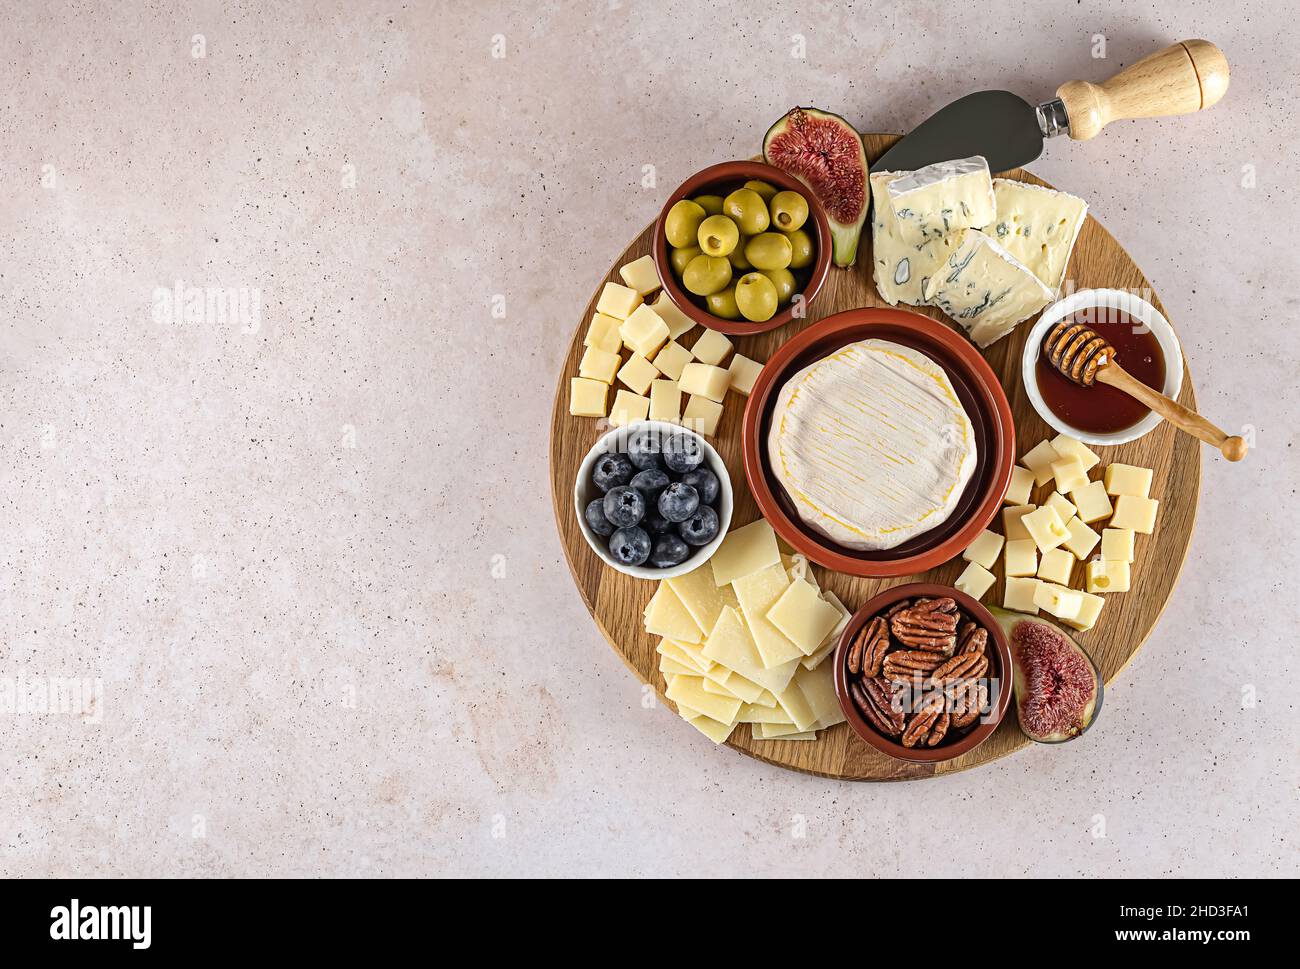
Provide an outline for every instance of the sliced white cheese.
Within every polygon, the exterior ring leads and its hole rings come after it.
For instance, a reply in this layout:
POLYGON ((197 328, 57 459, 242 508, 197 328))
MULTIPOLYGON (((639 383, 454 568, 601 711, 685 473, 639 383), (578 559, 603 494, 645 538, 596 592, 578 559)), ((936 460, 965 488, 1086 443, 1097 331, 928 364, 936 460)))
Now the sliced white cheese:
POLYGON ((1011 331, 1017 324, 1038 312, 1056 295, 1028 269, 989 236, 975 229, 965 229, 943 265, 930 280, 925 291, 926 298, 966 329, 975 343, 983 349, 1011 331))
POLYGON ((782 387, 774 407, 767 448, 774 473, 804 522, 839 545, 858 550, 890 549, 945 522, 956 506, 977 462, 973 427, 944 370, 917 350, 882 340, 868 340, 849 345, 799 371, 782 387))
POLYGON ((982 228, 995 221, 996 213, 993 185, 987 162, 981 155, 936 163, 902 175, 888 183, 887 190, 893 212, 898 223, 899 236, 904 242, 919 246, 948 236, 965 228, 982 228))
POLYGON ((985 231, 994 238, 1054 293, 1060 290, 1071 254, 1087 215, 1087 203, 1079 197, 1063 192, 1009 179, 995 179, 992 184, 996 205, 997 218, 985 231))
POLYGON ((940 239, 918 246, 904 241, 899 234, 898 222, 894 215, 887 192, 888 185, 903 173, 893 172, 872 172, 869 177, 873 199, 872 214, 872 251, 874 279, 878 293, 889 304, 925 305, 924 288, 930 277, 943 263, 950 248, 950 240, 940 239))

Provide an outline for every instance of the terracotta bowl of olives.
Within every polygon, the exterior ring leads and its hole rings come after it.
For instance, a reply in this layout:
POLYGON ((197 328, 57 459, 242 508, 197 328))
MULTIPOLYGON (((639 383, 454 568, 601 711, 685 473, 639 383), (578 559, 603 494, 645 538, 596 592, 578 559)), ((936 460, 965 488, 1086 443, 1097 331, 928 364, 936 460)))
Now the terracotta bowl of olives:
POLYGON ((792 175, 765 163, 736 161, 714 165, 699 172, 680 185, 667 200, 653 229, 653 256, 665 293, 680 310, 697 323, 731 336, 768 332, 804 315, 824 284, 831 265, 832 237, 825 210, 809 188, 792 175))

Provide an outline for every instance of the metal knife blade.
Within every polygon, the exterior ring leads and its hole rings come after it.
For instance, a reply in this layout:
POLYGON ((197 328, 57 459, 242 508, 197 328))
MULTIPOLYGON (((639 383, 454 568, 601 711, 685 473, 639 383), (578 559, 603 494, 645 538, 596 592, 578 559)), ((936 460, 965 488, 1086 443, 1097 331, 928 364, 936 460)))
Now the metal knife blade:
POLYGON ((965 96, 944 107, 923 122, 870 165, 872 171, 911 171, 933 163, 979 155, 986 157, 991 172, 1000 172, 1022 166, 1036 159, 1042 152, 1045 133, 1043 112, 1053 107, 1051 103, 1036 108, 1015 94, 1005 91, 982 91, 965 96))

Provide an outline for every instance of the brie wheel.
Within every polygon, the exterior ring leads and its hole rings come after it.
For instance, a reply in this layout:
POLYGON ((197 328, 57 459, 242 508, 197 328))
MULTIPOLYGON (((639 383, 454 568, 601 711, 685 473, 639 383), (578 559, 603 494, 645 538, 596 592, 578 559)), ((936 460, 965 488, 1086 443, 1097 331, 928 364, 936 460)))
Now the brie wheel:
POLYGON ((839 545, 858 551, 888 550, 942 524, 951 514, 975 470, 977 455, 973 426, 944 370, 922 352, 888 341, 873 339, 851 344, 801 370, 782 387, 775 404, 768 443, 771 468, 805 524, 839 545))

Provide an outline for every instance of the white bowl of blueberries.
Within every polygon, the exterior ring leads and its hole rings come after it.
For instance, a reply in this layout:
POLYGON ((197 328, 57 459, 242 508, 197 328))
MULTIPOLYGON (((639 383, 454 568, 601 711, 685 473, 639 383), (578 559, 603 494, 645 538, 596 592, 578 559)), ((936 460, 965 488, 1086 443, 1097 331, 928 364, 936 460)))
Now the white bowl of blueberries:
POLYGON ((597 441, 581 464, 574 490, 575 510, 585 540, 607 565, 634 578, 667 579, 693 571, 712 556, 729 530, 733 507, 733 492, 729 476, 720 455, 702 436, 681 426, 660 421, 641 421, 609 432, 597 441))

